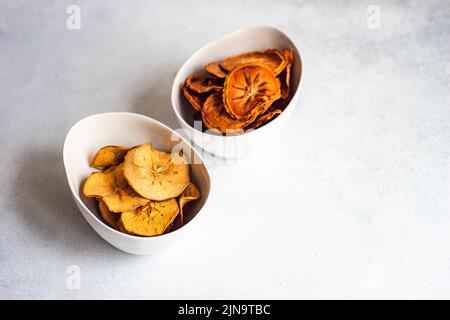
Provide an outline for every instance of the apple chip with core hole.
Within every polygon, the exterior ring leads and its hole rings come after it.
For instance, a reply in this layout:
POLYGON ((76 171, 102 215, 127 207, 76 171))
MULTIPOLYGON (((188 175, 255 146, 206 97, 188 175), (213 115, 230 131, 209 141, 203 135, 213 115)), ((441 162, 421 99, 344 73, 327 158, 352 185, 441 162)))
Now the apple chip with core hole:
POLYGON ((270 49, 263 52, 250 52, 230 57, 223 60, 220 65, 223 69, 229 72, 240 66, 245 64, 262 65, 272 71, 274 75, 278 75, 284 68, 286 63, 285 58, 282 52, 277 49, 270 49))
POLYGON ((144 144, 131 149, 126 155, 123 164, 124 168, 123 170, 125 178, 133 189, 141 196, 150 200, 161 201, 179 196, 190 182, 189 170, 189 166, 184 156, 178 154, 174 155, 154 149, 150 144, 144 144))
POLYGON ((199 190, 195 184, 191 182, 185 189, 179 197, 180 218, 182 224, 184 223, 183 210, 184 206, 188 203, 192 201, 200 199, 201 195, 199 190))
POLYGON ((222 89, 222 84, 220 80, 216 78, 197 76, 191 76, 186 79, 185 83, 188 88, 198 93, 206 93, 212 91, 217 91, 222 89))
POLYGON ((143 236, 155 236, 163 234, 170 225, 172 224, 179 212, 179 208, 176 200, 174 199, 158 202, 151 201, 146 205, 133 210, 122 213, 120 221, 124 229, 131 234, 143 236))
POLYGON ((98 205, 100 213, 104 221, 110 226, 116 229, 117 229, 118 225, 117 225, 120 219, 121 214, 119 213, 114 213, 110 211, 109 210, 104 201, 100 200, 98 200, 98 205))
POLYGON ((123 173, 123 164, 118 165, 110 168, 104 172, 95 172, 90 175, 85 182, 83 188, 83 194, 88 197, 94 197, 104 201, 109 211, 116 212, 121 212, 131 210, 143 205, 144 205, 150 201, 138 195, 128 184, 123 173))
POLYGON ((242 65, 233 70, 227 77, 224 84, 223 99, 226 111, 234 118, 239 120, 254 119, 258 115, 264 113, 271 106, 272 102, 280 98, 280 82, 269 69, 261 65, 242 65))
POLYGON ((99 169, 103 169, 119 164, 123 159, 129 148, 120 146, 107 146, 98 150, 91 162, 90 166, 99 169))
POLYGON ((203 121, 206 127, 210 129, 214 129, 218 130, 223 133, 235 131, 242 129, 251 123, 254 119, 240 121, 232 118, 226 111, 223 103, 221 91, 213 94, 208 97, 203 105, 201 113, 203 121))

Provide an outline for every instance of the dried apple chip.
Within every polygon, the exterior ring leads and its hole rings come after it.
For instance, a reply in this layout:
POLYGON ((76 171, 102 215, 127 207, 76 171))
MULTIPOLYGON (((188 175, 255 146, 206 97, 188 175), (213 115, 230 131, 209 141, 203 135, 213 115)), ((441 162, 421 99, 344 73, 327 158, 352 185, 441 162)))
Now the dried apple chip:
POLYGON ((121 212, 131 210, 143 205, 150 201, 138 195, 128 184, 123 173, 123 163, 116 166, 111 167, 104 172, 96 172, 91 174, 85 182, 83 186, 83 194, 88 197, 94 197, 103 200, 110 211, 115 212, 121 212))
POLYGON ((205 70, 209 73, 219 78, 224 78, 226 77, 228 73, 224 71, 221 67, 219 62, 213 62, 205 65, 205 70))
POLYGON ((270 106, 272 102, 280 98, 280 82, 269 69, 261 65, 242 65, 233 70, 227 77, 224 84, 223 99, 226 111, 234 118, 240 120, 255 119, 257 115, 264 113, 270 106))
POLYGON ((263 52, 250 52, 241 54, 224 59, 220 64, 223 69, 229 72, 242 65, 247 64, 257 64, 262 65, 266 67, 270 70, 277 76, 284 68, 286 63, 285 58, 282 52, 277 49, 270 49, 263 52))
POLYGON ((210 77, 196 76, 191 76, 186 79, 185 83, 187 87, 194 91, 198 93, 206 93, 211 91, 215 91, 222 90, 223 84, 222 86, 222 81, 220 81, 220 79, 210 77))
POLYGON ((234 131, 242 129, 248 125, 253 122, 256 117, 255 115, 252 119, 246 120, 237 120, 232 118, 226 111, 224 106, 221 92, 217 92, 209 96, 204 103, 201 111, 202 119, 206 127, 210 129, 214 129, 218 130, 223 133, 234 131))
POLYGON ((129 148, 121 146, 107 146, 98 150, 91 162, 90 166, 99 169, 103 169, 119 164, 123 159, 125 155, 129 148))
POLYGON ((184 206, 188 203, 192 201, 200 199, 201 195, 199 190, 195 184, 191 182, 185 189, 179 197, 179 203, 181 224, 185 223, 184 222, 183 211, 184 206))
POLYGON ((129 233, 142 236, 155 236, 163 234, 166 230, 173 222, 179 212, 179 208, 176 200, 174 199, 158 202, 151 201, 146 205, 133 210, 122 213, 120 222, 125 230, 129 233))
POLYGON ((185 188, 190 183, 189 166, 185 158, 181 155, 175 155, 154 149, 150 144, 145 144, 132 148, 126 155, 123 164, 124 168, 123 170, 125 178, 133 189, 141 196, 151 200, 160 201, 165 200, 179 196, 185 188))
POLYGON ((118 225, 116 224, 119 222, 121 214, 119 213, 114 213, 110 211, 104 201, 103 201, 99 199, 98 201, 98 205, 100 213, 104 221, 110 226, 116 229, 117 229, 118 225))
POLYGON ((186 85, 182 84, 181 83, 180 87, 183 92, 184 95, 187 100, 195 110, 200 111, 201 111, 201 107, 204 99, 200 96, 201 95, 192 91, 194 90, 190 90, 186 85))
POLYGON ((282 113, 282 110, 278 109, 273 109, 275 110, 270 110, 266 113, 257 118, 256 120, 247 127, 247 129, 254 129, 258 128, 267 123, 273 118, 277 116, 282 113))

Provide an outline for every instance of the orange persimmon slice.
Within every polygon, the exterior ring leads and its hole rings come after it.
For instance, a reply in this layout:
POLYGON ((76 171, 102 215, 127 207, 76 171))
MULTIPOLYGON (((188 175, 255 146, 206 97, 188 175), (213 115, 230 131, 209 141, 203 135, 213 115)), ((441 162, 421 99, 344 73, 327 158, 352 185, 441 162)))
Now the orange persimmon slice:
POLYGON ((220 65, 220 62, 212 62, 205 65, 205 70, 209 73, 219 78, 224 78, 226 77, 228 73, 223 70, 220 65))
POLYGON ((257 64, 262 65, 266 67, 272 71, 277 76, 284 68, 286 63, 284 54, 277 49, 270 49, 263 52, 250 52, 237 55, 225 59, 220 63, 220 67, 229 72, 240 66, 244 64, 257 64))
POLYGON ((202 119, 207 128, 219 130, 220 132, 225 133, 229 130, 230 131, 234 131, 242 129, 251 123, 256 117, 253 118, 253 119, 241 121, 232 118, 226 111, 223 104, 222 94, 220 91, 209 96, 204 103, 201 111, 202 119))
POLYGON ((273 109, 275 110, 270 110, 266 113, 257 118, 254 122, 249 125, 246 129, 255 129, 260 127, 264 125, 270 121, 273 118, 277 116, 282 113, 282 110, 278 109, 273 109))
POLYGON ((283 99, 287 99, 290 95, 290 91, 291 71, 294 57, 294 53, 292 49, 287 49, 282 52, 285 56, 286 62, 286 66, 282 73, 280 74, 281 84, 281 96, 283 99))
POLYGON ((185 81, 186 86, 190 89, 198 93, 206 93, 212 91, 217 91, 222 90, 222 82, 224 81, 220 81, 220 79, 210 77, 196 76, 189 76, 185 81))
POLYGON ((263 114, 271 106, 272 102, 280 98, 280 81, 275 76, 270 69, 262 65, 255 65, 242 65, 233 70, 227 77, 224 84, 223 99, 225 109, 232 117, 238 120, 242 120, 255 119, 259 114, 263 114))
POLYGON ((190 89, 189 89, 184 83, 180 85, 180 89, 181 89, 186 99, 195 110, 200 111, 201 111, 201 107, 204 101, 202 100, 204 100, 201 95, 197 93, 190 89))

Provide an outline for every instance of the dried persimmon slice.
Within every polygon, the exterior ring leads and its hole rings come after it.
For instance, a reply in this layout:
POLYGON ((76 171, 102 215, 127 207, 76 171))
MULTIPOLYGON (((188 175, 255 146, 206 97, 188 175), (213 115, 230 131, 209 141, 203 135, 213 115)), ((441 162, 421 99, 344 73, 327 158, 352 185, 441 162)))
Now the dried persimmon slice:
POLYGON ((149 202, 149 200, 142 197, 133 190, 127 182, 123 173, 123 162, 121 164, 111 167, 104 172, 97 172, 93 173, 88 177, 83 186, 83 194, 88 197, 92 197, 103 200, 110 212, 121 212, 134 209, 149 202))
POLYGON ((120 219, 120 223, 127 232, 131 234, 143 236, 155 236, 163 234, 172 224, 179 212, 179 208, 176 199, 172 199, 158 202, 152 201, 146 205, 130 211, 123 212, 120 219))
POLYGON ((125 178, 133 189, 141 196, 151 200, 160 201, 165 200, 179 196, 190 182, 189 165, 183 155, 175 155, 154 149, 150 144, 143 144, 132 149, 128 152, 123 163, 123 170, 125 178))
POLYGON ((99 169, 103 169, 119 164, 123 159, 125 155, 129 148, 121 146, 107 146, 98 150, 92 160, 90 166, 99 169))
POLYGON ((271 71, 267 67, 260 65, 242 65, 233 70, 227 77, 225 81, 223 95, 224 106, 227 112, 235 119, 240 120, 254 119, 260 114, 264 113, 271 106, 272 102, 280 98, 280 82, 271 71))
POLYGON ((185 81, 186 86, 190 89, 198 93, 206 93, 212 91, 217 91, 222 90, 223 85, 222 84, 223 81, 220 81, 220 79, 210 77, 198 76, 189 76, 185 81))
POLYGON ((180 85, 180 89, 181 89, 186 99, 196 111, 201 111, 201 107, 203 103, 204 98, 199 94, 189 89, 184 83, 180 85))
POLYGON ((219 78, 224 78, 226 77, 228 73, 224 71, 220 65, 220 62, 212 62, 205 65, 205 70, 209 73, 219 78))
POLYGON ((210 129, 214 129, 218 130, 223 133, 235 131, 242 129, 251 123, 256 117, 252 118, 254 119, 240 121, 232 118, 226 111, 224 106, 221 92, 217 92, 209 96, 204 103, 201 111, 202 119, 206 127, 210 129))
POLYGON ((281 96, 283 99, 287 99, 290 95, 290 91, 291 71, 294 58, 294 51, 291 49, 287 49, 282 52, 285 56, 286 62, 286 66, 282 73, 280 74, 281 84, 281 96))
POLYGON ((275 110, 270 110, 266 113, 257 118, 254 122, 249 125, 246 129, 255 129, 260 127, 264 125, 270 121, 275 117, 282 113, 282 110, 278 109, 273 109, 275 110))
POLYGON ((237 55, 225 59, 219 64, 223 69, 229 72, 240 66, 244 64, 257 64, 262 65, 266 67, 272 71, 276 76, 284 69, 286 63, 285 58, 282 52, 277 49, 270 49, 263 52, 250 52, 237 55))

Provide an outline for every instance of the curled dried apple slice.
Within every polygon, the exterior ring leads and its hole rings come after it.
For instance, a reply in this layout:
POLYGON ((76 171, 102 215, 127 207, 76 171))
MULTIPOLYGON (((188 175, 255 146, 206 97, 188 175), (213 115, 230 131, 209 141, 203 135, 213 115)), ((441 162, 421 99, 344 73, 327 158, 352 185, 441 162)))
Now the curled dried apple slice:
POLYGON ((257 115, 264 113, 269 108, 273 101, 277 100, 280 96, 280 82, 270 70, 264 66, 260 65, 242 65, 233 70, 227 77, 225 81, 223 95, 224 106, 227 112, 235 119, 240 120, 255 119, 257 115))
POLYGON ((135 235, 146 236, 155 236, 163 234, 173 222, 179 212, 179 208, 176 200, 174 199, 158 202, 151 201, 146 205, 133 210, 122 213, 120 221, 121 225, 127 232, 135 235))
POLYGON ((223 69, 229 72, 240 66, 244 64, 257 64, 262 65, 266 67, 272 71, 276 76, 284 69, 286 61, 285 62, 285 57, 282 52, 277 49, 270 49, 263 52, 250 52, 237 55, 225 59, 219 64, 223 69))
POLYGON ((273 109, 275 110, 270 110, 266 113, 257 118, 256 120, 247 127, 247 129, 255 129, 260 127, 267 123, 273 118, 277 116, 283 112, 279 109, 273 109))
POLYGON ((125 155, 129 148, 120 146, 107 146, 98 150, 91 162, 90 166, 99 169, 103 169, 119 164, 123 159, 125 155))
POLYGON ((104 201, 103 201, 99 199, 98 201, 98 205, 100 213, 104 221, 110 226, 116 229, 118 228, 117 222, 118 223, 119 222, 121 214, 119 213, 114 213, 110 211, 109 210, 104 201))
POLYGON ((185 188, 190 183, 189 166, 185 158, 181 155, 175 155, 154 149, 150 144, 145 144, 132 148, 126 155, 123 164, 123 169, 124 175, 129 184, 137 193, 143 197, 151 200, 160 201, 165 200, 179 196, 185 188))
POLYGON ((103 200, 109 211, 116 212, 121 212, 134 209, 149 202, 149 200, 140 196, 130 187, 125 178, 123 172, 123 163, 116 166, 111 167, 104 172, 96 172, 91 174, 85 182, 83 186, 83 194, 88 197, 94 197, 103 200))
POLYGON ((251 119, 242 121, 234 119, 227 113, 224 106, 221 91, 213 94, 208 97, 203 105, 201 112, 202 119, 206 127, 210 129, 214 129, 218 130, 223 133, 230 132, 242 129, 251 123, 256 117, 251 119))
POLYGON ((186 99, 196 111, 201 111, 201 107, 204 101, 203 97, 199 94, 189 89, 186 85, 182 84, 181 83, 180 87, 186 99))
POLYGON ((208 77, 198 76, 189 76, 185 81, 186 86, 190 89, 198 93, 206 93, 211 91, 215 91, 222 90, 222 81, 220 81, 220 79, 208 77))
POLYGON ((192 201, 200 199, 201 195, 199 190, 195 184, 191 182, 185 189, 179 197, 179 198, 180 218, 180 219, 182 226, 184 222, 183 209, 186 204, 192 201))
POLYGON ((221 67, 219 62, 212 62, 205 65, 205 70, 209 73, 219 78, 224 78, 226 77, 228 73, 224 71, 221 67))

